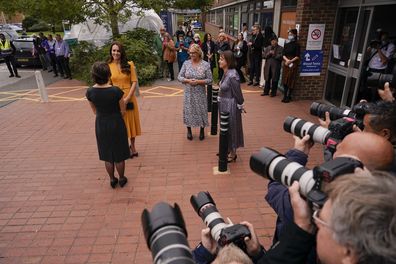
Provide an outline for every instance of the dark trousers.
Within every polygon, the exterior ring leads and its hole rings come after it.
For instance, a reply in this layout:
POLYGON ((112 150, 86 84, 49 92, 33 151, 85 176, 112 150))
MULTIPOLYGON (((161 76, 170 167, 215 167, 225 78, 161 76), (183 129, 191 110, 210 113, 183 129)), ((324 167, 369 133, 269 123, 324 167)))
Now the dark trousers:
POLYGON ((256 56, 252 55, 251 57, 250 55, 250 81, 253 82, 255 76, 256 83, 258 83, 260 82, 260 78, 261 64, 262 60, 261 56, 256 56))
POLYGON ((185 61, 183 60, 178 60, 178 64, 179 72, 180 72, 183 65, 185 61))
POLYGON ((236 70, 238 73, 240 78, 240 82, 243 83, 246 81, 244 75, 241 70, 242 66, 244 66, 244 65, 242 60, 237 60, 237 63, 236 70))
POLYGON ((11 55, 9 56, 4 57, 5 62, 10 73, 10 75, 14 75, 15 72, 15 75, 18 75, 16 64, 15 56, 11 55))
POLYGON ((57 65, 59 69, 60 74, 63 76, 64 73, 65 75, 65 77, 67 77, 71 78, 71 72, 69 66, 69 59, 64 57, 65 56, 57 56, 57 65))
POLYGON ((51 64, 53 70, 55 75, 59 74, 58 73, 57 66, 56 58, 56 55, 52 53, 49 53, 49 56, 51 64))
POLYGON ((168 69, 169 71, 171 81, 172 80, 174 80, 174 74, 173 63, 171 63, 167 62, 168 69))
POLYGON ((278 83, 279 79, 277 79, 273 78, 271 69, 269 72, 269 75, 265 82, 264 93, 265 94, 269 94, 270 88, 271 90, 271 95, 274 96, 276 95, 277 91, 278 83))

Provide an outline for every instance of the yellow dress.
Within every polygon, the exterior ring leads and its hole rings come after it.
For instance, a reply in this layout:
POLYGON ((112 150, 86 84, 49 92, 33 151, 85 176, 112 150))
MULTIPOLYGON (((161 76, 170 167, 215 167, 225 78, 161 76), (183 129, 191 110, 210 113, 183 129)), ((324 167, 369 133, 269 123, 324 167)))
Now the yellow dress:
MULTIPOLYGON (((121 70, 116 63, 112 62, 109 65, 111 72, 111 81, 112 85, 120 88, 124 93, 124 98, 128 95, 130 91, 132 82, 137 82, 137 77, 134 66, 134 62, 127 62, 130 64, 131 74, 129 75, 122 73, 121 70)), ((131 97, 130 102, 132 102, 134 106, 133 110, 127 110, 123 118, 127 129, 128 137, 131 138, 141 135, 141 128, 140 124, 139 111, 137 101, 134 93, 131 97)))

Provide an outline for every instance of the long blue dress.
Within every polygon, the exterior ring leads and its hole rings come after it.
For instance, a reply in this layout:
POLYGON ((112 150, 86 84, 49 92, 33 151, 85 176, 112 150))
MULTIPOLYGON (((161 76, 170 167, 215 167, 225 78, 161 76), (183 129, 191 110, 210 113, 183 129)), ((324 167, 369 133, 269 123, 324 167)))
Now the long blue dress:
POLYGON ((220 83, 219 100, 219 112, 229 112, 229 122, 228 145, 228 151, 234 151, 240 147, 244 147, 244 141, 242 123, 241 111, 238 107, 238 105, 242 105, 244 102, 242 91, 240 85, 240 81, 238 73, 235 69, 230 69, 224 74, 220 83))

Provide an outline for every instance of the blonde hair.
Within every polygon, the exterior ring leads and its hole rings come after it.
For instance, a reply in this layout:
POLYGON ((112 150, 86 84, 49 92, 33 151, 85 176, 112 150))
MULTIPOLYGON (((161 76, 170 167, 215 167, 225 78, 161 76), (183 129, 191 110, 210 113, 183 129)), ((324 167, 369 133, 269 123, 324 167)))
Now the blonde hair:
POLYGON ((252 260, 239 248, 233 244, 229 244, 220 250, 218 254, 216 259, 211 263, 216 264, 228 264, 232 263, 245 264, 253 264, 252 260))
POLYGON ((201 59, 203 58, 203 54, 202 50, 198 44, 191 44, 189 50, 189 52, 195 52, 199 55, 201 59))
POLYGON ((200 36, 197 32, 195 35, 194 33, 194 38, 198 37, 199 39, 200 37, 200 36))

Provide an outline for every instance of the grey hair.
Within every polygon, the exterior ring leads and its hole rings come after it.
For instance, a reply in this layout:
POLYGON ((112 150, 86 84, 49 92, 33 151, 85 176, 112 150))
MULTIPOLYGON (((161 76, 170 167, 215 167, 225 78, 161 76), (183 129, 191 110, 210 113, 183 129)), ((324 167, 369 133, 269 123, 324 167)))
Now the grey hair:
POLYGON ((233 244, 229 244, 221 249, 218 254, 216 258, 212 263, 215 264, 227 264, 231 263, 246 264, 253 264, 252 260, 239 248, 233 244))
POLYGON ((370 172, 364 172, 341 176, 327 186, 327 191, 332 204, 331 226, 334 233, 334 239, 340 244, 351 248, 356 255, 358 259, 357 263, 361 264, 378 263, 385 264, 396 263, 396 177, 389 173, 377 171, 370 172))
POLYGON ((189 48, 189 51, 197 52, 202 60, 203 57, 203 52, 199 45, 197 44, 191 44, 189 48))

